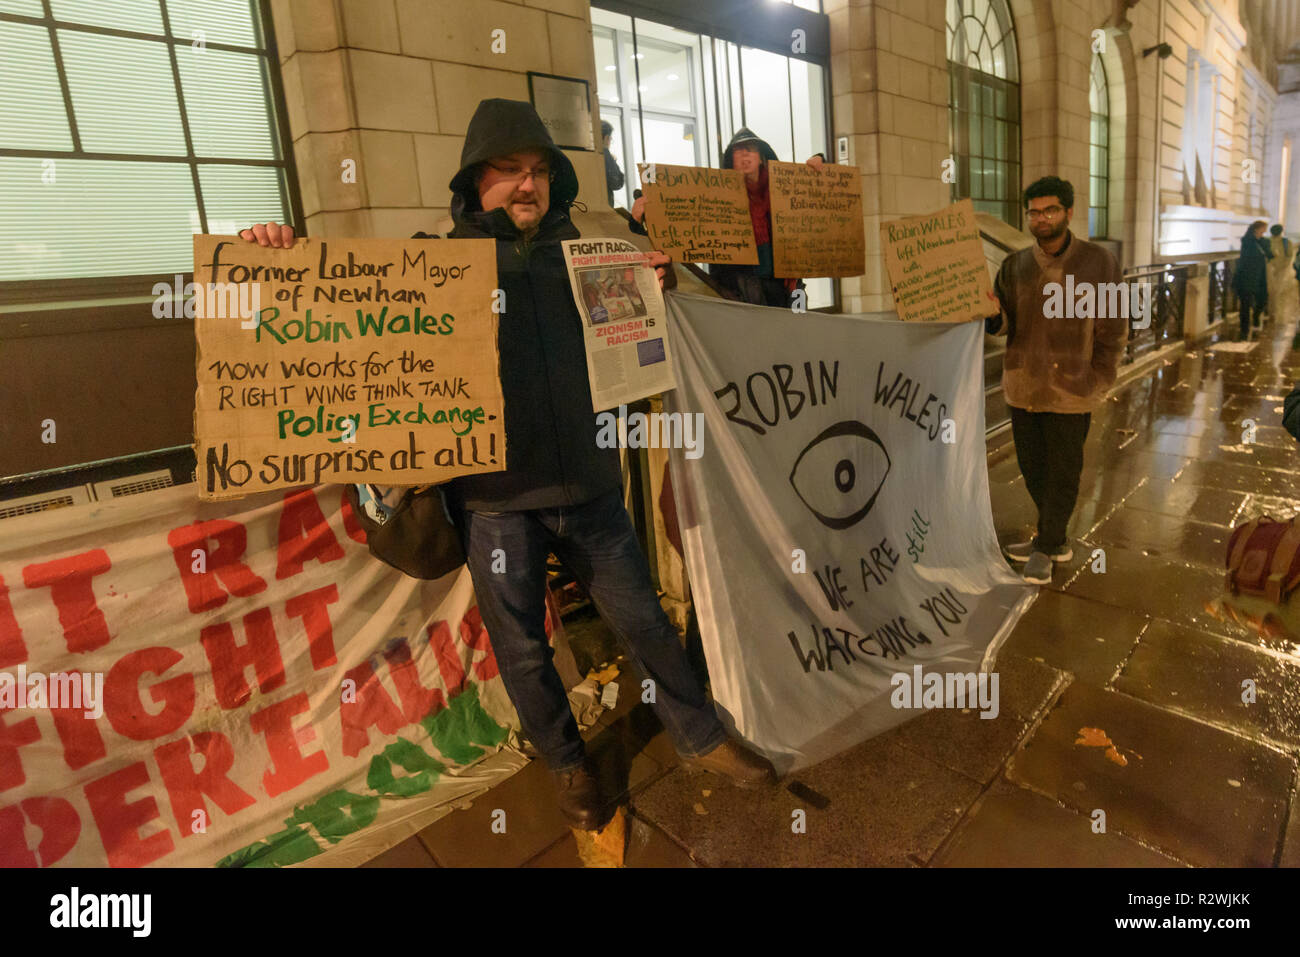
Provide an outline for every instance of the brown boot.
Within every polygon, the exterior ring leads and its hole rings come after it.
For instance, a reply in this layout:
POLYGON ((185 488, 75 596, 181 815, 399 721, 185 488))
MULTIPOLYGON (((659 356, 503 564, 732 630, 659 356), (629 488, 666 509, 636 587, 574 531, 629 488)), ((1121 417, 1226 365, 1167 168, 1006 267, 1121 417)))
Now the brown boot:
POLYGON ((706 754, 692 759, 683 759, 683 766, 690 770, 707 771, 723 776, 739 787, 750 788, 774 785, 777 779, 774 768, 768 760, 746 748, 734 740, 728 740, 706 754))
POLYGON ((561 811, 572 827, 592 831, 600 830, 613 817, 613 809, 608 808, 600 793, 599 781, 589 766, 585 763, 575 768, 553 773, 557 794, 557 802, 561 811))

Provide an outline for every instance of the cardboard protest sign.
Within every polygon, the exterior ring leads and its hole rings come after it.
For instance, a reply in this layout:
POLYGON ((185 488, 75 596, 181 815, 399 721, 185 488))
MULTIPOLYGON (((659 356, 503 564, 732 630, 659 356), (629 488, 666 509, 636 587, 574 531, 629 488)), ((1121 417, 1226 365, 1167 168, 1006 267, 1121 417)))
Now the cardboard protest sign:
POLYGON ((495 248, 492 240, 369 240, 301 239, 290 249, 264 248, 234 237, 198 236, 194 240, 195 319, 198 381, 195 424, 199 497, 207 501, 234 498, 270 489, 343 480, 401 486, 437 483, 462 475, 503 470, 506 465, 503 408, 497 348, 498 310, 495 248))
POLYGON ((998 312, 999 306, 993 294, 972 200, 964 199, 935 213, 886 222, 881 225, 882 244, 898 317, 907 321, 960 321, 980 319, 998 312))
POLYGON ((785 278, 858 276, 865 272, 865 238, 862 209, 861 169, 851 166, 824 164, 819 171, 803 164, 768 161, 775 277, 785 278))
POLYGON ((789 316, 778 310, 670 292, 666 295, 677 388, 663 397, 670 413, 701 414, 711 442, 709 454, 692 458, 684 449, 669 449, 684 549, 714 697, 722 720, 784 772, 808 766, 919 714, 922 707, 970 707, 991 721, 998 719, 997 674, 987 666, 1037 594, 1001 557, 990 510, 983 423, 982 329, 972 324, 903 324, 888 316, 807 314, 792 335, 789 316))
POLYGON ((0 521, 0 867, 279 866, 311 862, 345 867, 371 858, 527 764, 507 741, 516 723, 465 567, 436 581, 418 581, 373 559, 339 485, 271 492, 236 502, 202 503, 188 485, 0 521))
POLYGON ((726 264, 757 264, 759 260, 743 176, 739 171, 660 164, 638 164, 645 201, 645 225, 653 246, 680 261, 726 264))

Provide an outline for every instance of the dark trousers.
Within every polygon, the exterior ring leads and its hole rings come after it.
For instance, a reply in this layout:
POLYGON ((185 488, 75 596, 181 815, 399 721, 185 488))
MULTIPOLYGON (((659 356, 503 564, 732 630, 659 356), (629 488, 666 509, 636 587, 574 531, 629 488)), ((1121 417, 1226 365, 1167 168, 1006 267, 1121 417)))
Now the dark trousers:
POLYGON ((1066 544, 1068 524, 1077 499, 1084 454, 1084 444, 1090 425, 1091 413, 1069 414, 1028 411, 1010 407, 1015 449, 1020 469, 1039 514, 1035 548, 1049 554, 1066 544))
POLYGON ((1267 302, 1267 296, 1254 296, 1247 294, 1239 296, 1241 338, 1245 339, 1249 334, 1252 323, 1256 326, 1260 326, 1260 316, 1267 302))
POLYGON ((584 756, 583 743, 544 630, 547 553, 553 551, 587 591, 601 615, 654 688, 653 708, 683 758, 705 754, 727 738, 701 683, 691 669, 676 632, 661 607, 636 535, 619 493, 613 491, 581 505, 513 512, 466 511, 459 517, 479 608, 505 685, 526 734, 553 771, 579 766, 584 756))

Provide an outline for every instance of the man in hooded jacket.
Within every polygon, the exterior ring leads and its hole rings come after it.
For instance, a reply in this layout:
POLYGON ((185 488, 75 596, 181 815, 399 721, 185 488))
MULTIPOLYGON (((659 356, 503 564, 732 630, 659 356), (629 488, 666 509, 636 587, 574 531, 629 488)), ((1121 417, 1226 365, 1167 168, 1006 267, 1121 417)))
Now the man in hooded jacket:
MULTIPOLYGON (((496 241, 498 284, 506 299, 497 330, 506 437, 507 470, 458 478, 447 484, 448 500, 461 532, 479 606, 504 683, 526 734, 554 773, 560 807, 572 824, 587 830, 602 828, 614 811, 600 794, 544 629, 547 555, 552 551, 570 569, 654 688, 653 707, 687 765, 718 773, 745 787, 774 782, 776 773, 766 760, 728 739, 661 606, 623 500, 619 450, 599 447, 580 314, 574 301, 560 242, 581 236, 568 215, 579 191, 573 164, 554 144, 531 103, 492 98, 481 102, 470 122, 458 172, 451 180, 453 228, 449 238, 490 238, 496 241)), ((263 245, 292 245, 292 230, 272 224, 243 231, 263 245)))

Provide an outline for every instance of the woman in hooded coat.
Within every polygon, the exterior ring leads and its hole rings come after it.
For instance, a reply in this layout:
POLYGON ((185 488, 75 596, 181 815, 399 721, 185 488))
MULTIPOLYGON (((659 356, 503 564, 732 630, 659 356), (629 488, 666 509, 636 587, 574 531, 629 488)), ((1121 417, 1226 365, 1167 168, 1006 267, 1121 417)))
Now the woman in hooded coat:
MULTIPOLYGON (((733 137, 723 154, 722 168, 739 170, 744 176, 759 259, 758 265, 710 265, 709 272, 725 289, 743 301, 760 305, 789 307, 795 290, 802 286, 802 279, 795 277, 775 277, 774 269, 768 162, 779 159, 771 146, 746 127, 742 127, 733 137)), ((819 153, 805 162, 815 169, 820 169, 825 158, 819 153)))
POLYGON ((1268 224, 1262 220, 1256 220, 1242 237, 1240 255, 1232 281, 1232 288, 1239 298, 1241 340, 1249 339, 1252 323, 1257 329, 1260 324, 1260 315, 1268 302, 1267 277, 1268 261, 1273 255, 1269 242, 1263 238, 1268 224))

